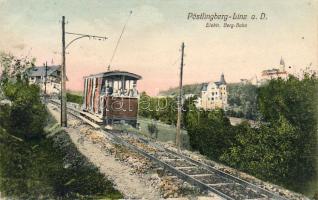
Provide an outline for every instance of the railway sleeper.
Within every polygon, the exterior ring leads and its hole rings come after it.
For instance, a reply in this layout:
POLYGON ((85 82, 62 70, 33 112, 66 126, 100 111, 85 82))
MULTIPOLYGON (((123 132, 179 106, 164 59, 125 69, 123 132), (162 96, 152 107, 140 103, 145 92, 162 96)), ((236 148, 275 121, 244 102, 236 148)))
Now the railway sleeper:
POLYGON ((192 175, 189 176, 193 177, 203 177, 210 176, 213 174, 196 174, 192 175))
POLYGON ((232 184, 235 184, 233 183, 225 182, 227 183, 222 183, 210 184, 206 184, 211 187, 224 185, 225 186, 232 184))
MULTIPOLYGON (((183 171, 183 169, 195 169, 198 167, 194 166, 187 166, 183 167, 176 167, 176 169, 183 171)), ((164 159, 164 161, 165 161, 165 160, 164 159)))
POLYGON ((258 192, 249 188, 245 187, 240 184, 236 183, 231 183, 233 184, 225 185, 219 185, 211 186, 217 190, 222 192, 222 193, 226 194, 234 199, 242 200, 245 199, 257 199, 266 197, 265 195, 258 192))
MULTIPOLYGON (((209 186, 198 179, 201 176, 197 177, 193 177, 181 171, 175 166, 177 164, 174 162, 165 162, 146 152, 138 147, 123 140, 122 140, 122 144, 142 155, 146 156, 147 157, 151 160, 156 162, 169 172, 170 176, 177 176, 185 181, 197 186, 203 190, 209 190, 217 194, 226 199, 230 200, 239 199, 250 198, 249 196, 245 196, 244 193, 240 195, 240 191, 234 191, 234 196, 233 193, 226 190, 222 191, 218 188, 209 186)), ((192 164, 186 161, 181 164, 187 166, 189 165, 196 166, 192 164)), ((117 137, 120 141, 121 139, 122 138, 117 137)), ((209 176, 213 176, 210 173, 209 176)), ((205 177, 207 176, 202 176, 205 177)))
POLYGON ((161 158, 161 160, 166 161, 179 161, 177 160, 181 161, 184 159, 176 158, 161 158))
MULTIPOLYGON (((115 135, 110 133, 114 138, 116 142, 127 147, 156 162, 171 173, 188 182, 199 187, 203 190, 209 190, 228 200, 241 199, 273 199, 286 200, 286 198, 279 196, 279 195, 263 189, 236 177, 232 176, 205 164, 194 160, 184 155, 178 154, 170 150, 165 149, 168 154, 172 154, 174 157, 183 158, 176 161, 165 162, 161 160, 155 156, 149 154, 143 150, 127 142, 115 135), (211 176, 200 176, 194 177, 176 168, 179 167, 191 167, 200 166, 210 171, 215 175, 211 176), (219 183, 214 183, 204 179, 205 177, 216 177, 227 180, 231 179, 232 184, 227 184, 223 181, 216 181, 219 183), (186 162, 182 162, 183 159, 186 162), (217 185, 210 185, 215 184, 217 185)), ((91 122, 90 125, 97 128, 102 128, 96 124, 93 126, 94 122, 91 122)), ((79 118, 88 123, 88 119, 84 120, 84 115, 83 118, 79 118)), ((58 104, 57 101, 53 103, 58 104)), ((74 112, 78 111, 72 109, 74 112)))
POLYGON ((287 198, 278 194, 265 189, 252 183, 248 182, 244 180, 215 168, 213 167, 215 166, 211 165, 194 160, 191 158, 185 155, 181 154, 179 154, 176 152, 166 148, 166 151, 174 155, 177 155, 182 158, 205 169, 218 175, 221 177, 225 177, 224 178, 232 181, 244 186, 244 187, 253 189, 255 191, 260 194, 262 194, 262 198, 266 197, 267 199, 284 200, 288 200, 287 198))

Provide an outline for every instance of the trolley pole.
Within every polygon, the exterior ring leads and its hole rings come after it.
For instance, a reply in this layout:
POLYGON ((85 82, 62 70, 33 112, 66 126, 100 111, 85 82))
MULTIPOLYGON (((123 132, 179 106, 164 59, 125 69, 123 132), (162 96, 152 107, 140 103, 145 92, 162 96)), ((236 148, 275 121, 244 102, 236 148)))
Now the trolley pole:
POLYGON ((67 127, 67 105, 66 88, 66 78, 65 53, 65 16, 62 16, 62 56, 61 75, 61 127, 67 127))
POLYGON ((182 86, 183 72, 183 68, 184 62, 183 64, 184 50, 184 43, 182 43, 181 50, 181 59, 180 74, 179 85, 179 89, 178 104, 177 102, 178 107, 177 122, 176 139, 176 144, 178 152, 179 153, 180 153, 181 145, 181 124, 182 100, 182 86))

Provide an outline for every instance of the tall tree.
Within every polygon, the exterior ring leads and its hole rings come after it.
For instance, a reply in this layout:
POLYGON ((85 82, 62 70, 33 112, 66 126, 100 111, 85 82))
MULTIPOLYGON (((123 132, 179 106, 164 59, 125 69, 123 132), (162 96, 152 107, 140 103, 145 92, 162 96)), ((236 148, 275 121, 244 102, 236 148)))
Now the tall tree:
POLYGON ((46 113, 45 106, 41 103, 40 94, 40 88, 36 85, 29 85, 26 70, 33 65, 33 58, 31 61, 26 58, 19 59, 4 53, 0 53, 0 63, 2 67, 2 74, 0 82, 0 88, 6 98, 11 101, 11 105, 0 110, 0 121, 4 121, 0 125, 10 133, 18 137, 23 137, 26 139, 40 136, 41 135, 46 122, 46 113))

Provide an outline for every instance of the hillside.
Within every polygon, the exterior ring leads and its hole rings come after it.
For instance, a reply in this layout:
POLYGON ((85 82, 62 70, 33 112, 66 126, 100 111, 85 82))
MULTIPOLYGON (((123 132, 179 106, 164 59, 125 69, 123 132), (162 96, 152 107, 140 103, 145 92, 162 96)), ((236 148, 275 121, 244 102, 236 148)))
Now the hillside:
MULTIPOLYGON (((200 95, 202 86, 203 83, 194 83, 196 84, 192 84, 184 85, 183 88, 183 93, 186 94, 191 94, 200 95)), ((167 90, 163 91, 161 91, 159 92, 159 96, 167 96, 174 95, 178 94, 178 87, 174 87, 167 90)))
MULTIPOLYGON (((201 94, 201 90, 203 83, 196 83, 192 84, 188 84, 183 86, 183 93, 186 94, 192 94, 199 95, 201 94)), ((161 96, 167 96, 174 95, 178 94, 178 87, 175 87, 171 88, 167 89, 169 90, 160 91, 158 95, 161 96)), ((232 91, 233 86, 235 89, 241 83, 229 83, 228 86, 228 91, 232 91)))
MULTIPOLYGON (((228 103, 229 107, 227 111, 228 116, 235 117, 250 119, 254 120, 258 117, 257 108, 257 86, 251 84, 231 83, 227 83, 228 99, 228 103)), ((194 94, 200 96, 201 94, 201 90, 203 83, 198 83, 194 84, 184 85, 184 94, 194 94)), ((178 89, 177 87, 171 88, 165 91, 161 91, 158 96, 167 96, 174 95, 178 94, 178 89)))

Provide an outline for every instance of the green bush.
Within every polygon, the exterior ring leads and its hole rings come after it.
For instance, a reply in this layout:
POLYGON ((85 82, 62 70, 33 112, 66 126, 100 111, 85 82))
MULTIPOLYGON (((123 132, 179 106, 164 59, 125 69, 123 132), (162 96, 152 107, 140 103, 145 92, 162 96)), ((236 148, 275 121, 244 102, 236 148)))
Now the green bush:
MULTIPOLYGON (((286 170, 281 173, 282 177, 281 181, 289 184, 289 181, 303 183, 313 178, 318 174, 315 170, 316 156, 314 156, 317 148, 317 136, 318 106, 317 102, 318 96, 318 79, 315 73, 305 72, 303 77, 290 76, 287 80, 278 79, 272 80, 266 85, 259 88, 259 96, 258 100, 260 111, 264 120, 270 123, 277 131, 273 132, 277 134, 286 130, 278 128, 282 118, 285 120, 285 124, 289 124, 294 130, 291 134, 290 138, 283 138, 278 141, 279 146, 285 146, 293 141, 291 149, 293 154, 292 161, 286 164, 286 170), (285 179, 286 173, 289 177, 285 179)), ((283 150, 280 153, 285 154, 283 150)))
POLYGON ((220 109, 211 111, 197 110, 194 105, 193 105, 190 111, 187 113, 185 122, 187 131, 190 139, 190 144, 193 149, 198 151, 203 154, 213 159, 219 160, 219 158, 232 144, 234 136, 232 132, 232 127, 229 120, 225 115, 223 110, 220 109))
POLYGON ((82 105, 83 103, 83 96, 74 94, 68 92, 67 95, 67 101, 70 102, 76 103, 82 105))
POLYGON ((145 92, 143 92, 140 97, 138 114, 143 117, 152 119, 159 120, 164 123, 172 125, 173 123, 175 126, 177 119, 177 102, 175 98, 168 97, 164 98, 160 98, 152 97, 148 96, 145 92))
POLYGON ((1 123, 4 127, 9 133, 14 135, 18 137, 22 137, 26 139, 41 137, 44 128, 46 124, 46 119, 47 115, 46 111, 45 106, 41 101, 40 96, 40 90, 38 86, 34 85, 30 85, 26 82, 22 80, 15 81, 9 81, 2 85, 2 89, 4 92, 5 97, 11 101, 12 105, 0 111, 1 122, 2 120, 6 123, 1 123))
POLYGON ((148 127, 148 131, 151 135, 151 136, 156 138, 157 139, 158 138, 158 134, 159 130, 156 124, 152 122, 153 123, 148 124, 147 129, 148 127))
POLYGON ((40 89, 38 86, 29 84, 26 72, 27 68, 34 66, 34 58, 31 61, 26 58, 19 59, 9 54, 4 53, 0 53, 0 61, 2 68, 2 72, 0 78, 0 89, 3 93, 3 97, 11 101, 11 106, 6 106, 0 110, 0 124, 2 128, 6 129, 7 132, 15 136, 27 139, 36 138, 41 137, 46 121, 46 112, 45 107, 42 103, 40 97, 40 89))
POLYGON ((230 111, 227 112, 228 115, 233 117, 237 117, 249 119, 257 119, 257 118, 259 114, 257 108, 257 86, 253 85, 249 83, 245 84, 239 83, 231 83, 233 84, 228 84, 228 103, 230 107, 230 111), (236 111, 237 108, 240 111, 236 111))
POLYGON ((63 132, 54 135, 54 138, 43 138, 39 140, 30 140, 20 141, 13 137, 0 128, 0 190, 3 196, 13 199, 99 199, 99 197, 115 199, 123 198, 121 194, 113 188, 113 184, 105 178, 105 176, 99 172, 98 168, 94 166, 82 155, 78 151, 67 134, 63 132))
POLYGON ((316 74, 311 74, 305 73, 303 77, 299 78, 291 76, 286 80, 280 79, 273 79, 258 89, 258 105, 262 120, 257 127, 251 127, 246 121, 237 126, 231 126, 228 120, 222 111, 217 110, 209 111, 202 111, 196 110, 191 104, 193 111, 187 112, 185 124, 189 135, 192 148, 213 159, 220 160, 226 164, 256 176, 264 180, 268 180, 275 183, 281 184, 291 189, 298 190, 307 185, 305 184, 317 176, 315 169, 317 146, 317 119, 318 109, 317 103, 318 95, 318 80, 316 74))
POLYGON ((0 190, 2 194, 10 199, 98 199, 99 194, 104 197, 115 198, 122 198, 121 194, 113 188, 111 183, 90 163, 79 153, 74 145, 66 133, 59 133, 55 135, 55 139, 44 137, 44 127, 47 123, 47 113, 44 105, 41 101, 40 94, 40 89, 38 86, 29 84, 25 73, 25 69, 33 64, 26 60, 22 60, 0 52, 0 63, 4 68, 1 74, 0 81, 0 90, 4 98, 10 101, 10 104, 0 105, 0 190))
POLYGON ((233 143, 234 145, 221 155, 220 160, 221 160, 229 165, 250 173, 264 180, 270 180, 270 181, 286 185, 291 184, 298 180, 296 177, 300 175, 299 172, 301 164, 296 161, 298 151, 294 148, 301 137, 296 130, 283 116, 274 124, 268 125, 262 125, 258 128, 252 128, 246 123, 241 124, 235 128, 235 139, 233 143))

